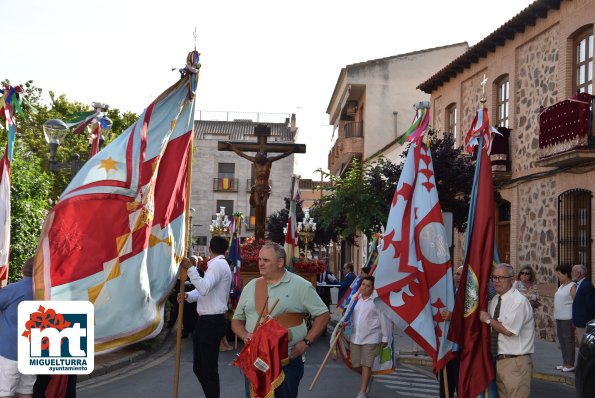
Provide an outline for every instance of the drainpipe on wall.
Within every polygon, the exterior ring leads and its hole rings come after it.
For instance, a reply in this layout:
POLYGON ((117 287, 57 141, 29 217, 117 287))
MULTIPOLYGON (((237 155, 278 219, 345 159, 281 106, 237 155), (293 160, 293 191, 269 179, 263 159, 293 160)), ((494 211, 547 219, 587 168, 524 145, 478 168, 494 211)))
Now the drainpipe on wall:
POLYGON ((394 127, 394 134, 395 138, 397 138, 399 137, 398 124, 398 111, 393 111, 394 127))

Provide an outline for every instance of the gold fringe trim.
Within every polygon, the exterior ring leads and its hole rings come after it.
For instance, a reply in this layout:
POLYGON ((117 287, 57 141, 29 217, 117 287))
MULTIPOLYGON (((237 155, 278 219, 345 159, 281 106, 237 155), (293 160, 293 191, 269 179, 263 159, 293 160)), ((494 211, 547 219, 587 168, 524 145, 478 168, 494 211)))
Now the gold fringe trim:
POLYGON ((588 139, 586 135, 582 137, 577 134, 572 138, 565 141, 559 142, 551 145, 547 145, 539 150, 539 155, 541 158, 557 154, 571 150, 581 146, 586 146, 588 143, 588 139))
MULTIPOLYGON (((280 374, 271 384, 271 388, 267 394, 266 396, 262 397, 263 398, 274 398, 274 394, 275 390, 276 389, 282 384, 285 378, 285 374, 282 370, 280 374)), ((250 394, 251 398, 256 398, 256 396, 252 384, 250 384, 250 394)))

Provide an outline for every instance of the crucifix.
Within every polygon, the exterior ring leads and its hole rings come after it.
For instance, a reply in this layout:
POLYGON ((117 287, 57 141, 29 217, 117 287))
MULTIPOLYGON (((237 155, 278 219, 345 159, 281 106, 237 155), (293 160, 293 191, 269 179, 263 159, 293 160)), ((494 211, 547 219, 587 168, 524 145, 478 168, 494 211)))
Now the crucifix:
POLYGON ((269 136, 271 131, 270 125, 259 124, 254 127, 254 134, 257 138, 257 142, 240 142, 218 141, 218 151, 233 151, 239 156, 252 162, 255 168, 255 179, 254 184, 251 188, 250 204, 255 210, 255 239, 265 239, 265 233, 266 207, 270 192, 269 177, 272 163, 288 156, 294 153, 306 153, 306 144, 282 143, 271 143, 266 141, 269 136), (271 157, 266 156, 269 152, 281 154, 271 157), (246 152, 255 152, 255 156, 246 155, 246 152))
POLYGON ((485 103, 487 100, 485 93, 485 89, 488 81, 485 73, 484 72, 483 78, 480 83, 480 84, 482 87, 482 96, 480 100, 481 103, 485 103))

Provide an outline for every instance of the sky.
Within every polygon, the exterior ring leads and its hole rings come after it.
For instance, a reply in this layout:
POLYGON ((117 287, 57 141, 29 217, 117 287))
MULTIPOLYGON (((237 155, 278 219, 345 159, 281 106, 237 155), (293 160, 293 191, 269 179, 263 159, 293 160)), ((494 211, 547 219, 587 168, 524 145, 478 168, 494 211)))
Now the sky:
MULTIPOLYGON (((384 0, 312 0, 290 1, 280 0, 154 1, 105 0, 101 1, 41 0, 3 1, 0 28, 0 80, 9 79, 13 85, 31 80, 46 93, 65 94, 68 100, 89 103, 99 101, 121 110, 139 113, 158 95, 180 77, 176 69, 184 66, 187 53, 196 47, 201 54, 201 70, 197 93, 196 110, 276 114, 275 119, 296 112, 299 131, 296 142, 307 144, 307 154, 296 156, 296 172, 304 178, 321 178, 314 171, 320 167, 326 169, 332 131, 326 110, 341 69, 349 64, 467 41, 472 46, 513 17, 532 2, 528 0, 502 0, 495 2, 428 0, 424 2, 384 0)), ((411 98, 412 105, 420 99, 411 98)))

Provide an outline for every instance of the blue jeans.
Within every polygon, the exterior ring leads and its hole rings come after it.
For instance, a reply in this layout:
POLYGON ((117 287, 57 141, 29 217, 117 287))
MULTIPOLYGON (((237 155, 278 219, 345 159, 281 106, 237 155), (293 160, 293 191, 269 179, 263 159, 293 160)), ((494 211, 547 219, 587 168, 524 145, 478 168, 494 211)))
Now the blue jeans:
MULTIPOLYGON (((299 384, 304 373, 304 363, 301 356, 300 356, 290 361, 290 363, 282 368, 284 372, 285 376, 284 382, 275 390, 275 398, 297 398, 298 394, 299 384)), ((250 386, 248 381, 245 377, 245 388, 246 398, 250 398, 250 386)))

